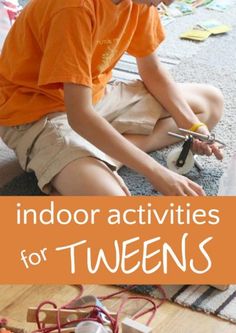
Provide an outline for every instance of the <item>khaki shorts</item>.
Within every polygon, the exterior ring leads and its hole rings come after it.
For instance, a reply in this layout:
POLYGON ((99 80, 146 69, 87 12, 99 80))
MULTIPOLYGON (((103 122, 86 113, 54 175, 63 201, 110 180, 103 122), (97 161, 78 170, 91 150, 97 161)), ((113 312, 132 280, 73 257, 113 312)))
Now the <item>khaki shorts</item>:
MULTIPOLYGON (((15 151, 21 166, 24 170, 29 172, 34 171, 38 180, 38 184, 41 190, 46 193, 50 193, 51 189, 51 181, 67 164, 77 159, 90 156, 103 161, 113 170, 117 170, 117 162, 72 130, 67 121, 67 114, 60 112, 50 114, 38 121, 28 124, 10 127, 1 127, 2 139, 9 147, 15 151)), ((158 119, 167 116, 167 114, 156 100, 146 89, 142 81, 137 80, 128 83, 116 82, 107 85, 106 91, 102 100, 95 105, 95 110, 109 122, 120 133, 149 135, 152 131, 154 126, 158 119)))

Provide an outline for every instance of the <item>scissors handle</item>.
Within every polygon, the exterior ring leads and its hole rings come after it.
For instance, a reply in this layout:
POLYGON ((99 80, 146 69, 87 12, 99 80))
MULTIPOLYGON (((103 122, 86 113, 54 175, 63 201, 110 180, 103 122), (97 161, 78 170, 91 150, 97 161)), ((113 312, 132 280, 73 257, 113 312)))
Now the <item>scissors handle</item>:
MULTIPOLYGON (((205 142, 210 145, 215 143, 219 143, 221 146, 218 148, 222 148, 226 147, 226 144, 223 142, 217 139, 216 138, 214 133, 212 134, 206 135, 199 133, 194 132, 181 128, 179 128, 179 131, 185 134, 190 135, 194 138, 198 139, 205 142)), ((184 135, 179 134, 171 132, 168 132, 168 134, 177 138, 184 140, 186 139, 186 136, 184 135)))

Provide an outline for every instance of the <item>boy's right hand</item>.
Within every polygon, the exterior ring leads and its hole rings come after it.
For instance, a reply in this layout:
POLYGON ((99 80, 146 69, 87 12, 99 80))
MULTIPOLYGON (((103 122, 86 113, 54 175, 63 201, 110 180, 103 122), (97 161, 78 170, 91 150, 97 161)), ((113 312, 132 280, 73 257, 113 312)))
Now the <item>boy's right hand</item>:
POLYGON ((205 196, 205 193, 201 186, 192 181, 191 180, 168 169, 163 167, 159 168, 159 165, 157 169, 158 169, 153 177, 149 178, 150 181, 156 190, 167 196, 205 196))
MULTIPOLYGON (((223 154, 222 149, 220 149, 218 145, 215 143, 211 145, 208 145, 208 144, 197 139, 195 139, 193 145, 193 152, 197 153, 195 154, 210 156, 213 154, 218 160, 222 160, 223 158, 223 154)), ((197 133, 205 135, 207 135, 207 136, 211 134, 209 130, 206 126, 201 126, 197 131, 197 133)))

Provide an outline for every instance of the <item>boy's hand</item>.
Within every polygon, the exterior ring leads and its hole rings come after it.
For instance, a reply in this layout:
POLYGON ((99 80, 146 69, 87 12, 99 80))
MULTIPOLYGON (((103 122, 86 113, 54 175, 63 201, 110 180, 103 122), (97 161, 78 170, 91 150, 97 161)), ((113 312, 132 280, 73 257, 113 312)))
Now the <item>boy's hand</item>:
POLYGON ((159 167, 158 169, 159 169, 150 180, 155 189, 159 191, 164 195, 171 196, 205 196, 205 193, 201 186, 200 186, 189 179, 183 176, 173 172, 167 168, 161 167, 161 171, 159 167))
MULTIPOLYGON (((216 143, 211 145, 208 145, 208 144, 197 139, 195 139, 193 145, 193 152, 199 155, 202 155, 211 156, 213 153, 218 160, 222 160, 223 158, 223 154, 221 148, 220 150, 218 146, 216 143)), ((205 135, 209 135, 210 133, 207 127, 205 126, 203 126, 198 129, 197 133, 203 134, 205 135)))

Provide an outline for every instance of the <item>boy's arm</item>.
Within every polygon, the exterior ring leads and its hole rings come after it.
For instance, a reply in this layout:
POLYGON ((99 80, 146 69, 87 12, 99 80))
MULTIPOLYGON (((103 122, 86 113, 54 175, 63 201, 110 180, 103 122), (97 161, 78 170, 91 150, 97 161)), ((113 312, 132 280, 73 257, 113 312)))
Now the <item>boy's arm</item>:
POLYGON ((64 86, 65 102, 69 123, 73 130, 78 133, 97 147, 104 152, 122 163, 147 177, 154 187, 157 190, 166 195, 203 195, 204 193, 200 186, 186 178, 176 174, 162 166, 149 156, 131 143, 119 133, 103 118, 97 114, 93 108, 92 101, 92 95, 91 88, 80 85, 65 83, 64 86))
MULTIPOLYGON (((165 67, 160 61, 157 56, 156 51, 150 55, 142 58, 136 58, 140 76, 147 88, 151 93, 171 115, 179 128, 189 129, 195 124, 200 122, 198 118, 194 113, 185 99, 179 86, 173 79, 165 67)), ((222 159, 222 154, 216 145, 212 145, 212 151, 216 156, 217 158, 222 159)), ((201 145, 201 148, 208 156, 209 152, 209 148, 206 144, 198 142, 198 145, 201 145)), ((206 126, 199 128, 199 133, 208 135, 209 132, 206 126)))
POLYGON ((140 76, 145 84, 147 88, 152 94, 163 106, 171 115, 174 119, 178 127, 187 128, 191 128, 193 124, 199 122, 199 120, 183 97, 181 91, 178 86, 174 81, 169 73, 160 61, 158 57, 155 52, 150 55, 142 58, 136 58, 140 76))

